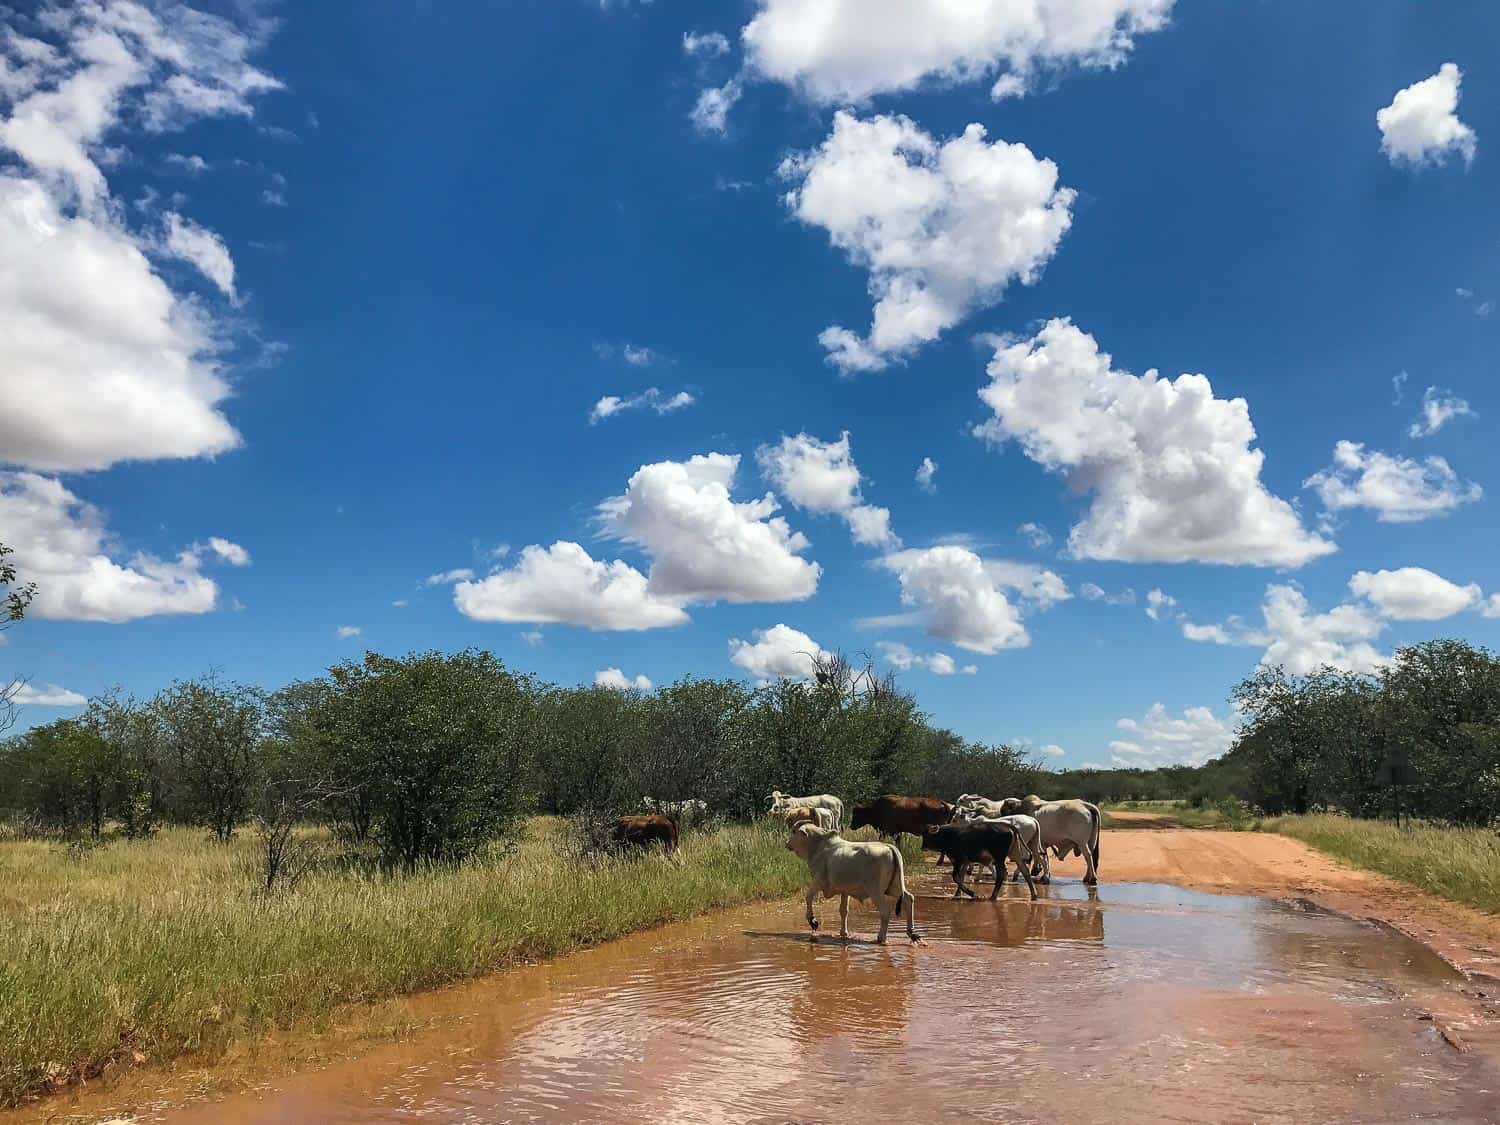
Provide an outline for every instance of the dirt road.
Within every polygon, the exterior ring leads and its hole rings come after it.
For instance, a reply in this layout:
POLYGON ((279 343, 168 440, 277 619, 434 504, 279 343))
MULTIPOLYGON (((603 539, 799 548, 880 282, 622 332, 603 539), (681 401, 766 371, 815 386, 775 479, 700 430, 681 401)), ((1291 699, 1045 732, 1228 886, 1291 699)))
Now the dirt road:
MULTIPOLYGON (((1151 813, 1113 813, 1112 819, 1157 822, 1149 829, 1106 831, 1100 870, 1106 882, 1157 882, 1216 892, 1310 899, 1337 912, 1384 922, 1425 943, 1467 975, 1490 981, 1500 995, 1500 918, 1413 888, 1376 873, 1345 866, 1292 838, 1268 833, 1208 831, 1156 826, 1165 823, 1151 813)), ((1055 865, 1062 874, 1080 877, 1084 868, 1080 859, 1055 865)))

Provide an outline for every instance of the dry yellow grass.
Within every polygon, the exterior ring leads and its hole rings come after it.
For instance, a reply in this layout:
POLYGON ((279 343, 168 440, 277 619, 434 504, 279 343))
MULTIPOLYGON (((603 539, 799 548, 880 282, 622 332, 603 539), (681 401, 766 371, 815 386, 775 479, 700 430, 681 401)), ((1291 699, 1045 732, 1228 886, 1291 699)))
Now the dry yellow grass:
POLYGON ((1355 866, 1377 871, 1439 895, 1500 914, 1500 836, 1491 830, 1414 825, 1399 829, 1392 822, 1363 820, 1331 815, 1303 815, 1261 820, 1260 829, 1289 835, 1355 866))
POLYGON ((341 1006, 411 993, 731 904, 788 894, 803 883, 806 868, 781 846, 785 836, 773 826, 734 826, 684 839, 680 854, 581 864, 559 846, 557 823, 538 819, 514 850, 496 852, 464 865, 394 876, 336 869, 312 875, 290 895, 266 899, 253 891, 254 842, 245 838, 223 848, 196 831, 174 828, 147 842, 118 842, 74 855, 54 843, 0 842, 0 1106, 13 1103, 137 1054, 159 1061, 196 1051, 212 1054, 249 1035, 328 1015, 341 1006))

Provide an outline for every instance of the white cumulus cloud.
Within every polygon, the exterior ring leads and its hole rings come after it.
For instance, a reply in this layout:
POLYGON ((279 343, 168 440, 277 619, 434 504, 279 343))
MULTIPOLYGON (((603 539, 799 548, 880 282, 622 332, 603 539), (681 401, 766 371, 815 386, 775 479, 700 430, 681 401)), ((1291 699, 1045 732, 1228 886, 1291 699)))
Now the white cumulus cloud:
POLYGON ((362 635, 362 627, 351 625, 341 625, 336 628, 335 632, 337 637, 341 639, 348 639, 358 637, 362 635))
POLYGON ((119 546, 107 531, 102 513, 54 479, 27 472, 0 472, 0 525, 6 543, 14 548, 19 580, 37 583, 37 594, 30 612, 42 618, 119 622, 160 614, 196 614, 212 611, 217 603, 218 585, 201 571, 205 551, 236 566, 248 563, 248 552, 227 540, 217 539, 182 550, 174 559, 166 560, 139 551, 118 562, 119 546))
POLYGON ((649 692, 653 689, 652 681, 642 673, 632 678, 627 677, 620 668, 610 667, 596 672, 594 678, 595 686, 621 691, 634 690, 649 692))
POLYGON ((1381 148, 1394 165, 1413 167, 1442 164, 1452 155, 1461 155, 1466 165, 1473 161, 1477 144, 1476 133, 1457 116, 1462 76, 1460 69, 1453 63, 1443 63, 1437 73, 1398 91, 1390 104, 1377 111, 1376 119, 1382 138, 1381 148))
POLYGON ((1395 570, 1359 571, 1349 580, 1349 588, 1356 596, 1365 598, 1377 608, 1383 616, 1397 620, 1437 620, 1446 618, 1477 605, 1483 597, 1478 584, 1457 585, 1429 570, 1419 567, 1403 567, 1395 570))
POLYGON ((864 503, 861 488, 862 475, 852 458, 849 435, 846 430, 837 441, 825 442, 805 433, 782 437, 779 443, 763 445, 756 450, 756 459, 766 480, 772 484, 798 509, 816 514, 837 514, 847 521, 855 543, 867 546, 891 548, 899 545, 899 540, 890 527, 890 510, 864 503))
POLYGON ((0 457, 12 464, 51 470, 99 469, 126 460, 204 456, 233 449, 240 439, 220 408, 230 389, 220 367, 226 330, 203 304, 174 291, 153 267, 151 252, 187 258, 226 294, 233 295, 233 263, 218 237, 179 216, 168 220, 166 237, 127 226, 127 210, 110 196, 104 165, 126 126, 158 133, 203 117, 250 114, 252 97, 280 84, 246 62, 257 40, 228 21, 178 4, 144 5, 122 0, 33 7, 27 25, 39 38, 16 29, 0 39, 0 157, 10 157, 0 177, 0 384, 8 406, 0 420, 0 457))
POLYGON ((1365 449, 1364 444, 1342 439, 1335 446, 1332 465, 1308 477, 1303 487, 1312 489, 1330 512, 1362 507, 1374 511, 1380 522, 1414 522, 1444 514, 1482 497, 1484 491, 1478 483, 1462 481, 1443 457, 1432 455, 1422 461, 1365 449))
POLYGON ((872 327, 866 337, 834 324, 819 335, 830 361, 845 373, 878 370, 903 359, 975 311, 999 302, 1010 283, 1035 283, 1070 226, 1074 191, 1058 186, 1058 166, 1035 156, 1024 144, 987 143, 984 126, 971 123, 961 135, 939 142, 906 117, 882 115, 864 119, 842 110, 835 115, 832 134, 816 149, 786 157, 778 172, 793 185, 784 200, 799 222, 826 230, 832 244, 869 273, 869 292, 875 302, 872 327))
POLYGON ((653 597, 698 602, 802 601, 816 592, 821 566, 800 556, 809 541, 774 513, 780 508, 773 493, 747 502, 735 502, 731 496, 740 456, 712 453, 695 456, 684 462, 666 461, 642 466, 629 480, 625 493, 605 501, 598 507, 602 527, 614 537, 644 549, 651 557, 649 584, 653 597))
POLYGON ((1039 77, 1070 69, 1113 69, 1127 60, 1136 37, 1162 29, 1168 21, 1173 0, 964 0, 758 0, 756 12, 742 33, 749 68, 757 76, 785 84, 819 103, 857 103, 877 94, 911 89, 929 81, 951 83, 993 79, 992 97, 1017 96, 1033 89, 1039 77))
POLYGON ((813 676, 815 660, 828 655, 809 635, 779 622, 769 629, 753 631, 753 642, 731 637, 728 643, 730 661, 763 682, 779 679, 804 680, 813 676))
POLYGON ((679 625, 690 620, 680 601, 656 596, 648 590, 646 576, 620 559, 609 563, 593 559, 585 548, 574 542, 558 541, 548 548, 535 545, 526 546, 513 566, 480 579, 459 581, 454 588, 454 603, 463 616, 482 621, 573 624, 600 631, 634 631, 679 625))
POLYGON ((86 696, 56 684, 50 684, 37 688, 28 683, 23 683, 10 695, 10 701, 16 705, 25 705, 55 707, 77 707, 86 705, 88 701, 86 696))
POLYGON ((898 671, 907 671, 913 668, 924 668, 933 674, 941 676, 950 676, 958 674, 975 675, 979 668, 971 663, 960 667, 950 654, 942 652, 924 654, 915 652, 908 646, 899 642, 881 641, 879 645, 883 659, 898 671))
POLYGON ((998 560, 985 560, 967 548, 956 545, 943 545, 922 549, 911 549, 888 554, 880 563, 898 576, 903 604, 912 607, 927 634, 971 651, 988 654, 1028 645, 1031 639, 1021 619, 1021 606, 1011 600, 1009 593, 1041 610, 1070 596, 1063 580, 1055 574, 1042 568, 998 560))
POLYGON ((921 490, 934 494, 937 490, 934 480, 935 474, 939 466, 929 455, 924 457, 915 474, 914 478, 921 490))
POLYGON ((1314 613, 1302 589, 1291 583, 1268 585, 1262 607, 1263 626, 1251 628, 1234 616, 1221 625, 1195 625, 1185 621, 1182 632, 1188 639, 1206 643, 1265 646, 1259 663, 1265 666, 1281 665, 1292 675, 1306 674, 1325 666, 1360 673, 1374 672, 1390 661, 1372 643, 1387 626, 1378 609, 1358 603, 1344 603, 1325 613, 1314 613))
POLYGON ((1053 319, 1031 339, 1000 340, 988 369, 991 382, 978 393, 994 415, 975 429, 977 435, 996 444, 1014 439, 1031 460, 1062 475, 1075 490, 1094 494, 1087 516, 1069 534, 1069 549, 1075 557, 1142 562, 1196 562, 1296 567, 1335 549, 1333 544, 1304 528, 1293 506, 1270 492, 1261 480, 1264 453, 1251 447, 1256 435, 1244 399, 1217 399, 1208 378, 1196 373, 1163 380, 1154 369, 1138 377, 1113 368, 1110 356, 1067 319, 1053 319))
POLYGON ((1119 719, 1116 724, 1123 736, 1109 743, 1115 767, 1154 768, 1180 765, 1199 766, 1226 753, 1235 740, 1235 731, 1230 721, 1218 717, 1208 707, 1188 707, 1179 718, 1173 716, 1158 701, 1139 719, 1127 717, 1119 719))

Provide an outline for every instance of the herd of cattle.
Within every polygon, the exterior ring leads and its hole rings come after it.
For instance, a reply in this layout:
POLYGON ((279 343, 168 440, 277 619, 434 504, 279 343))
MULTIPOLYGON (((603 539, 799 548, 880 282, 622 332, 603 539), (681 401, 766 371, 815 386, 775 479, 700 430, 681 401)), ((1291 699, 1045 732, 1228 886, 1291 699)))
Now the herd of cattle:
MULTIPOLYGON (((853 806, 848 829, 870 827, 886 838, 908 833, 952 865, 953 897, 977 897, 964 881, 975 864, 993 868, 992 901, 1004 884, 1007 862, 1015 864, 1015 880, 1024 879, 1033 900, 1037 897, 1035 882, 1050 882, 1050 855, 1062 860, 1075 853, 1084 859, 1087 885, 1096 884, 1100 849, 1101 814, 1097 806, 1082 800, 1045 801, 1035 795, 994 801, 977 794, 963 794, 953 804, 936 798, 887 795, 853 806)), ((891 915, 905 916, 908 936, 916 942, 913 895, 905 887, 903 858, 895 845, 881 841, 852 841, 843 839, 844 803, 829 793, 797 797, 774 791, 769 796, 769 814, 784 821, 789 830, 788 848, 808 863, 810 879, 806 894, 806 918, 811 929, 819 928, 812 906, 817 896, 840 896, 840 938, 848 938, 848 899, 872 902, 880 912, 879 943, 885 943, 891 915)), ((648 814, 618 818, 614 837, 621 846, 648 846, 660 842, 668 852, 677 848, 679 827, 707 814, 707 806, 699 800, 669 802, 644 799, 648 814)))

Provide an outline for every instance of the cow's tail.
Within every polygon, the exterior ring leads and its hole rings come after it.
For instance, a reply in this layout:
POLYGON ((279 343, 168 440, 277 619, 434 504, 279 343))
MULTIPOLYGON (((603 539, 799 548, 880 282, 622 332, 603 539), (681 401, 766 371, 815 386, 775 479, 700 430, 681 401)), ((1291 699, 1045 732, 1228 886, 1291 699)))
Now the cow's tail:
POLYGON ((1101 813, 1096 805, 1089 803, 1088 808, 1092 823, 1090 845, 1094 867, 1097 872, 1100 856, 1101 824, 1101 813))
POLYGON ((894 860, 893 875, 884 892, 885 897, 889 898, 893 895, 892 887, 895 887, 894 894, 897 899, 895 913, 899 918, 902 912, 904 900, 904 861, 898 846, 890 845, 894 860))

